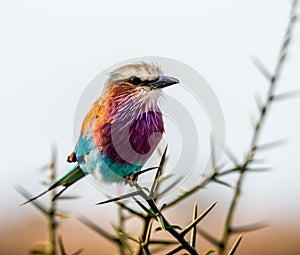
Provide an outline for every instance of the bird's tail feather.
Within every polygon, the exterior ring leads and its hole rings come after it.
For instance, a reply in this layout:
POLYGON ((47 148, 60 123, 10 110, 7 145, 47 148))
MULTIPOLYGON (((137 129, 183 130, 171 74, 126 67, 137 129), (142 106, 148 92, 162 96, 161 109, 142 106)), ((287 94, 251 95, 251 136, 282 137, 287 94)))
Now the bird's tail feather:
POLYGON ((84 173, 79 166, 79 164, 77 164, 64 175, 53 183, 47 190, 32 198, 20 205, 24 205, 33 201, 50 191, 57 187, 62 186, 64 186, 64 190, 63 188, 52 200, 54 200, 60 195, 70 186, 80 179, 86 175, 84 173))

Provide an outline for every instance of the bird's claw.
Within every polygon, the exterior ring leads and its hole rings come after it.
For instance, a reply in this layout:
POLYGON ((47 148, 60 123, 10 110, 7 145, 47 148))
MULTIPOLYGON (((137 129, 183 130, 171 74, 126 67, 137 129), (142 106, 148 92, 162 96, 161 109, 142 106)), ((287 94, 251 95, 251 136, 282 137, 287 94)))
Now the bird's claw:
POLYGON ((138 178, 138 174, 136 173, 132 173, 124 177, 125 179, 125 185, 129 184, 131 186, 129 187, 134 187, 137 183, 138 178))

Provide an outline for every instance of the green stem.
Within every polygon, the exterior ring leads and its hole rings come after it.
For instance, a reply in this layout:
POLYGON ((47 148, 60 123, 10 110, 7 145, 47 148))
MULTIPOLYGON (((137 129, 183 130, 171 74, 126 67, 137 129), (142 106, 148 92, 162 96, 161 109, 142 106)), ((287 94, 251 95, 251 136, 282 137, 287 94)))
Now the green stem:
POLYGON ((149 229, 151 222, 151 218, 153 218, 149 215, 148 215, 144 217, 144 224, 143 229, 141 235, 141 239, 142 245, 139 245, 138 250, 136 253, 138 255, 143 255, 144 253, 144 251, 149 251, 149 241, 146 240, 149 239, 149 229))
MULTIPOLYGON (((49 249, 47 253, 50 255, 55 255, 56 253, 56 206, 56 200, 52 201, 52 197, 53 199, 56 195, 56 191, 54 190, 52 190, 50 196, 51 198, 48 211, 48 244, 49 249)), ((51 184, 52 183, 55 181, 56 177, 56 173, 55 162, 53 161, 50 168, 51 172, 50 177, 51 184)))
POLYGON ((162 218, 164 226, 165 226, 165 230, 171 234, 182 246, 182 247, 186 250, 192 255, 196 255, 198 254, 196 250, 192 247, 190 245, 176 230, 172 228, 170 224, 162 214, 156 205, 153 199, 150 197, 141 189, 140 192, 140 194, 146 201, 155 214, 160 216, 162 218))

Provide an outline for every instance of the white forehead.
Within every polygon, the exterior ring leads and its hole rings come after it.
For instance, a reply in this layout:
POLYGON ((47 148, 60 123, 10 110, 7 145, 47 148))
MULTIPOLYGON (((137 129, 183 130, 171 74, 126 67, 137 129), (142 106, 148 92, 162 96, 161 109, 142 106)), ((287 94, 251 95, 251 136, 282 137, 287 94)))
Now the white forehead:
POLYGON ((132 76, 136 76, 140 78, 142 80, 154 80, 158 78, 163 75, 163 72, 159 66, 152 63, 151 64, 142 62, 138 62, 140 63, 126 65, 119 68, 111 72, 109 80, 117 81, 118 80, 122 80, 128 78, 132 76))

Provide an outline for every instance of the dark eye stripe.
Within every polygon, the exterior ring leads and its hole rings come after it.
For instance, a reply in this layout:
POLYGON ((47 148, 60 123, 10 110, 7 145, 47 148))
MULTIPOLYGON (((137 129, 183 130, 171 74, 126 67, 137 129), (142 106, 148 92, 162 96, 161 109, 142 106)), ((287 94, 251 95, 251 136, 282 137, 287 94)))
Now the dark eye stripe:
POLYGON ((153 82, 159 79, 159 78, 152 80, 148 80, 142 81, 139 77, 135 76, 132 76, 128 78, 123 80, 119 80, 119 82, 127 82, 133 85, 148 86, 148 84, 153 82))
POLYGON ((142 83, 142 80, 139 78, 135 76, 131 76, 128 80, 128 82, 134 85, 138 85, 142 83))

